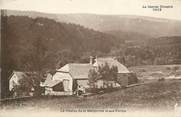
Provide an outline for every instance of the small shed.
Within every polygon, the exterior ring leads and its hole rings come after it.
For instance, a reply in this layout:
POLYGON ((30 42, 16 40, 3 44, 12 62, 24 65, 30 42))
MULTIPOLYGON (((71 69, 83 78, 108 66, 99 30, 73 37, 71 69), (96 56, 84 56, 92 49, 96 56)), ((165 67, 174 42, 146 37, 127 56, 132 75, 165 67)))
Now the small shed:
POLYGON ((17 71, 13 71, 13 72, 9 78, 9 89, 11 92, 16 85, 20 85, 19 80, 23 79, 24 78, 28 76, 23 72, 17 71))
POLYGON ((11 93, 13 97, 17 97, 18 95, 18 97, 29 96, 33 96, 34 89, 32 85, 30 83, 29 87, 30 85, 29 89, 31 90, 27 92, 27 91, 22 90, 22 88, 19 90, 15 90, 17 87, 21 87, 22 83, 21 85, 21 81, 23 81, 23 80, 27 82, 25 83, 28 83, 28 79, 32 73, 34 76, 34 73, 25 72, 17 71, 13 71, 9 78, 9 90, 11 93))

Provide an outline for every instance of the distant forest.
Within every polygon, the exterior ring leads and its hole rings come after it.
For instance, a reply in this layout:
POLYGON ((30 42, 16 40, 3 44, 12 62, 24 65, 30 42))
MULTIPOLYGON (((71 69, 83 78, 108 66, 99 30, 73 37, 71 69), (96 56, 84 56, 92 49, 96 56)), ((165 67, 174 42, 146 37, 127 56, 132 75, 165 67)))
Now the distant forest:
POLYGON ((121 37, 101 32, 95 31, 91 29, 86 28, 80 25, 69 23, 63 23, 55 21, 51 19, 39 17, 35 18, 31 18, 26 16, 3 16, 6 20, 6 29, 5 43, 6 56, 2 59, 5 59, 4 64, 8 65, 8 70, 22 70, 20 71, 29 70, 36 71, 38 70, 44 72, 48 71, 52 71, 56 69, 61 67, 67 63, 79 62, 84 63, 89 62, 89 56, 109 56, 116 57, 119 61, 127 66, 145 65, 152 64, 181 64, 181 36, 164 37, 149 39, 145 40, 144 43, 137 45, 133 40, 132 44, 125 41, 128 40, 121 37))

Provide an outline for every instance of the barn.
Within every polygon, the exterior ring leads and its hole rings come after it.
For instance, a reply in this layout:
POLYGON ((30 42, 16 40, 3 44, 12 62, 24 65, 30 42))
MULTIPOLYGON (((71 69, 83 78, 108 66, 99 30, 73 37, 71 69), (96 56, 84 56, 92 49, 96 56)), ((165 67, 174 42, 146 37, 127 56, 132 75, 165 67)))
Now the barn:
MULTIPOLYGON (((49 81, 46 80, 44 85, 45 87, 45 94, 52 95, 54 95, 55 93, 56 92, 52 89, 58 84, 58 80, 60 85, 61 83, 63 88, 61 91, 58 92, 64 92, 63 96, 64 95, 71 95, 75 92, 78 87, 84 89, 89 87, 88 82, 88 74, 90 69, 93 69, 93 66, 89 64, 73 63, 69 63, 64 66, 56 71, 56 72, 53 76, 51 80, 49 81), (47 90, 49 90, 48 93, 47 92, 46 94, 47 90)), ((58 94, 58 93, 56 94, 57 96, 58 94)))

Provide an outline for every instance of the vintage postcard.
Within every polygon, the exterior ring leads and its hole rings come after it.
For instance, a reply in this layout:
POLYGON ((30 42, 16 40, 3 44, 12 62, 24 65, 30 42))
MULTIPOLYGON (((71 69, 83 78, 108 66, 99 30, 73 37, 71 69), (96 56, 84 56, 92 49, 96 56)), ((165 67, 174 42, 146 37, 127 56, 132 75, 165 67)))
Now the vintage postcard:
POLYGON ((37 117, 41 116, 48 117, 72 116, 83 117, 101 117, 105 116, 138 117, 181 117, 181 0, 0 0, 0 26, 1 30, 0 35, 0 48, 1 52, 0 57, 0 117, 37 117))

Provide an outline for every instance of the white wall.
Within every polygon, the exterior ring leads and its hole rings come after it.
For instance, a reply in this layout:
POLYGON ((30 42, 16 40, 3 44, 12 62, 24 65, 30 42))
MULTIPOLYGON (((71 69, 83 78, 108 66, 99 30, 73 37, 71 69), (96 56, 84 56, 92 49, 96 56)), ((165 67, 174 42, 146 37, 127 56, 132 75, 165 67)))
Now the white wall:
POLYGON ((68 80, 69 82, 68 87, 69 85, 68 89, 69 87, 70 91, 73 91, 73 80, 69 74, 67 73, 56 72, 53 76, 53 78, 51 79, 55 80, 59 80, 63 82, 64 80, 68 80))
POLYGON ((18 82, 19 79, 16 74, 13 74, 13 75, 9 81, 9 90, 11 91, 14 87, 15 85, 19 85, 19 80, 18 82))

